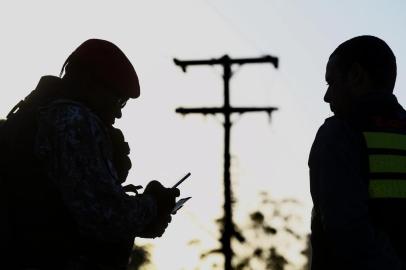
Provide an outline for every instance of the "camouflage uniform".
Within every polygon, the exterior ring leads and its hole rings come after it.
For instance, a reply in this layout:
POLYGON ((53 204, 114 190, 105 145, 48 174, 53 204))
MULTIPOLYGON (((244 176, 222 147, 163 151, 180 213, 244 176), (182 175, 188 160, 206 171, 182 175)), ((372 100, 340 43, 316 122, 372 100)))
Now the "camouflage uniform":
POLYGON ((81 232, 86 235, 105 240, 123 240, 133 238, 149 224, 156 215, 156 206, 152 198, 146 195, 130 196, 125 193, 117 178, 117 173, 113 163, 112 145, 106 128, 97 116, 81 104, 63 100, 54 102, 41 109, 35 151, 48 168, 49 177, 57 187, 65 204, 75 219, 81 232))
POLYGON ((8 229, 6 244, 7 248, 4 253, 5 260, 0 260, 0 269, 124 269, 135 237, 140 235, 157 217, 157 207, 154 199, 149 195, 131 196, 125 193, 121 184, 127 175, 122 169, 117 157, 120 151, 113 140, 113 127, 108 127, 87 107, 69 97, 60 79, 56 77, 48 76, 42 78, 36 89, 9 116, 3 127, 0 143, 4 153, 0 156, 2 186, 7 190, 6 213, 8 229), (15 266, 11 268, 2 267, 10 263, 15 266))

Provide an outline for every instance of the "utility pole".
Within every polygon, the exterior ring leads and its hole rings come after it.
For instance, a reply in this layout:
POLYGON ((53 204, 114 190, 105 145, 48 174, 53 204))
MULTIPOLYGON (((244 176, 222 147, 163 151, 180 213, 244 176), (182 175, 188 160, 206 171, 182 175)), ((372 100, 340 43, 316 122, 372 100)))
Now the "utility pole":
POLYGON ((232 65, 238 65, 264 63, 269 63, 273 64, 275 68, 278 68, 278 58, 270 56, 269 55, 257 58, 249 58, 231 59, 227 54, 222 57, 217 59, 203 60, 194 60, 182 61, 174 58, 174 63, 182 68, 183 71, 186 72, 186 67, 194 65, 221 65, 223 68, 224 92, 224 103, 222 107, 185 108, 177 108, 176 112, 184 115, 189 114, 214 114, 220 114, 224 115, 224 216, 223 221, 222 236, 220 240, 222 245, 222 250, 225 259, 224 264, 224 270, 232 270, 232 261, 233 253, 231 245, 231 240, 235 233, 232 212, 232 204, 233 200, 231 182, 230 167, 231 163, 230 152, 230 136, 232 124, 231 119, 231 115, 236 113, 241 114, 251 112, 266 112, 270 116, 273 111, 278 109, 274 107, 232 107, 230 104, 230 87, 229 82, 233 74, 232 71, 232 65))

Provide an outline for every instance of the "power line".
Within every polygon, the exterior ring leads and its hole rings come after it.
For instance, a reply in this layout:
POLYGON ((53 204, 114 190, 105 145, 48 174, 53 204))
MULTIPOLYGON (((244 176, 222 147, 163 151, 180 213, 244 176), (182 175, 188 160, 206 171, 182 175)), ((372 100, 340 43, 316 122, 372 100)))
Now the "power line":
POLYGON ((221 12, 219 8, 218 8, 212 3, 208 0, 200 0, 209 7, 225 24, 229 26, 229 28, 247 44, 255 51, 259 54, 265 54, 264 50, 261 49, 253 40, 253 39, 247 37, 247 35, 240 30, 240 29, 234 22, 221 12))

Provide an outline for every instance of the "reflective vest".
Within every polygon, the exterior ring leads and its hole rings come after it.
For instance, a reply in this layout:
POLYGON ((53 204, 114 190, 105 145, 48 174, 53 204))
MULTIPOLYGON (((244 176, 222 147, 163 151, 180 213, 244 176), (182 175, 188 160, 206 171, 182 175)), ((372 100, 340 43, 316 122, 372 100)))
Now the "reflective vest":
POLYGON ((403 111, 394 115, 371 117, 368 121, 364 122, 362 133, 365 144, 365 174, 368 181, 369 195, 369 208, 371 220, 376 227, 378 232, 385 234, 400 257, 406 258, 406 112, 403 111))
POLYGON ((367 148, 369 169, 369 197, 372 199, 406 199, 406 134, 391 132, 373 131, 363 132, 367 148))

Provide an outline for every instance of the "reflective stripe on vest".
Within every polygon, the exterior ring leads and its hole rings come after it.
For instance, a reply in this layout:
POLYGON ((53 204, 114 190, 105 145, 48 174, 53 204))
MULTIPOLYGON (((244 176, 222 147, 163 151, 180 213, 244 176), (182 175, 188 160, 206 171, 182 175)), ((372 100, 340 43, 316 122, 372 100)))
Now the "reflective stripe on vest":
POLYGON ((406 173, 406 156, 393 155, 377 154, 370 154, 369 156, 369 160, 370 172, 373 173, 406 173))
POLYGON ((404 180, 392 179, 371 179, 369 185, 369 194, 370 198, 406 198, 406 181, 404 180))
POLYGON ((406 198, 406 135, 397 133, 379 132, 365 132, 363 133, 368 151, 369 167, 370 178, 369 181, 369 194, 370 198, 406 198))
POLYGON ((391 133, 381 132, 364 132, 364 136, 366 140, 367 146, 368 148, 387 149, 391 149, 406 150, 406 135, 402 134, 391 133))

